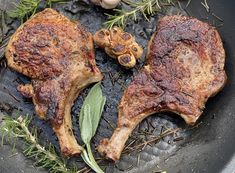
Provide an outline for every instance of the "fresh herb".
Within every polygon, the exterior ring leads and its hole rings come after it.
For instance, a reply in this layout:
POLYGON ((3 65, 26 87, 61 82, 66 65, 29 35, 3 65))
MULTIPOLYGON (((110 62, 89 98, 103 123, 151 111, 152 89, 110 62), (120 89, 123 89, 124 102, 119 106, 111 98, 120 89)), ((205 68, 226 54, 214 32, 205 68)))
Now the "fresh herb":
POLYGON ((17 18, 21 19, 22 23, 23 21, 23 19, 27 18, 27 19, 31 16, 33 16, 38 8, 39 4, 40 4, 41 0, 22 0, 17 4, 15 3, 16 8, 14 8, 16 9, 11 11, 7 14, 12 18, 17 18))
POLYGON ((103 173, 102 169, 99 167, 94 158, 92 154, 92 152, 90 142, 92 138, 95 134, 101 117, 106 100, 106 98, 102 95, 102 91, 100 85, 100 83, 97 83, 90 91, 87 96, 83 104, 80 112, 79 123, 80 128, 81 132, 81 136, 84 143, 85 143, 86 149, 83 150, 81 155, 86 164, 91 168, 98 173, 103 173))
POLYGON ((137 19, 137 15, 140 13, 144 16, 147 21, 148 19, 149 21, 148 16, 152 15, 156 12, 160 11, 166 6, 172 5, 173 4, 173 0, 144 0, 135 2, 127 0, 125 0, 125 3, 131 7, 131 10, 115 9, 113 11, 117 13, 115 15, 107 14, 108 18, 108 19, 104 24, 107 28, 111 28, 115 25, 117 25, 120 27, 125 27, 126 23, 128 19, 132 19, 136 21, 137 19))
MULTIPOLYGON (((15 9, 9 12, 8 15, 12 18, 19 18, 23 23, 23 21, 25 18, 27 19, 34 15, 36 12, 39 6, 42 1, 43 0, 20 0, 20 2, 19 3, 15 3, 15 9)), ((47 6, 51 7, 52 5, 52 3, 62 2, 65 0, 47 0, 47 1, 44 6, 41 7, 46 8, 47 6)))
POLYGON ((67 168, 65 160, 62 160, 56 153, 55 149, 51 144, 46 148, 40 144, 39 144, 37 136, 37 131, 38 130, 34 129, 30 131, 29 129, 29 125, 31 121, 32 120, 28 117, 24 118, 20 116, 19 118, 15 120, 10 117, 4 117, 2 124, 1 122, 0 130, 2 137, 2 143, 3 145, 4 138, 6 135, 9 139, 9 141, 13 141, 11 139, 15 139, 14 141, 18 138, 19 138, 23 139, 25 143, 25 147, 24 154, 29 158, 34 158, 35 160, 35 165, 38 167, 46 168, 52 173, 74 173, 78 172, 76 167, 72 168, 67 168))

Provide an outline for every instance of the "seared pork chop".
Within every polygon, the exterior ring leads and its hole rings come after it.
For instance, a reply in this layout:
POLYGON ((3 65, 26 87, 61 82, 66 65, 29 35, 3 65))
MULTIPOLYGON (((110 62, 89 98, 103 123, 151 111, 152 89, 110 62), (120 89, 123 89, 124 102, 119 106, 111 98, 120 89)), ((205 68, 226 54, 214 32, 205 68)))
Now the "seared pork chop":
POLYGON ((143 68, 126 89, 119 105, 119 111, 118 124, 110 140, 106 139, 102 140, 98 150, 108 158, 115 161, 119 159, 125 143, 133 130, 143 119, 150 115, 158 112, 169 111, 173 112, 179 115, 185 120, 187 124, 193 125, 202 113, 206 102, 209 97, 213 96, 222 89, 226 81, 226 74, 224 70, 225 54, 220 36, 215 28, 206 23, 200 21, 194 18, 177 16, 167 16, 161 19, 158 24, 157 31, 153 35, 148 46, 147 65, 143 68))
POLYGON ((81 90, 90 84, 101 80, 102 76, 99 70, 96 66, 94 54, 92 35, 83 27, 77 22, 73 22, 64 16, 51 9, 45 9, 45 10, 35 15, 21 26, 20 26, 11 38, 6 49, 6 56, 9 67, 31 78, 33 83, 25 85, 20 85, 18 88, 25 97, 32 97, 36 112, 39 117, 43 119, 50 119, 54 131, 58 137, 62 153, 67 156, 71 156, 80 153, 81 149, 73 135, 71 119, 71 106, 81 90))

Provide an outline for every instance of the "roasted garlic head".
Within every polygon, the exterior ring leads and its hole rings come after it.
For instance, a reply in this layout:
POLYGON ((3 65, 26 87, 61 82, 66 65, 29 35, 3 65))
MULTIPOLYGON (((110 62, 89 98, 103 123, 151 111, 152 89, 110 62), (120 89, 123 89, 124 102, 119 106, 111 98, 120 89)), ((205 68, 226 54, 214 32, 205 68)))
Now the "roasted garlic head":
POLYGON ((115 27, 109 30, 107 29, 102 29, 96 32, 93 37, 94 41, 100 48, 104 49, 107 54, 111 57, 117 59, 120 64, 126 68, 130 68, 134 67, 136 63, 136 59, 140 58, 141 57, 143 53, 143 49, 135 42, 135 38, 130 34, 126 32, 124 32, 121 28, 117 27, 115 27))

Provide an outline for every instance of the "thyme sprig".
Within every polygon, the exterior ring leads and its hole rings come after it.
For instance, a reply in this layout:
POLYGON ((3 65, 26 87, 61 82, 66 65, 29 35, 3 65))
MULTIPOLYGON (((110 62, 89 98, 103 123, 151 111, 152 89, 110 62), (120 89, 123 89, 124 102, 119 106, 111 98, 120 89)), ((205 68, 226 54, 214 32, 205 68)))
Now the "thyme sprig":
POLYGON ((78 172, 76 167, 71 168, 67 168, 67 166, 65 160, 61 159, 57 154, 54 147, 50 144, 46 148, 40 144, 39 144, 37 136, 37 131, 34 127, 34 129, 30 131, 29 129, 29 125, 31 121, 31 120, 28 116, 24 118, 20 116, 18 119, 14 119, 10 117, 4 117, 4 119, 0 127, 0 131, 2 136, 2 145, 5 137, 7 136, 10 139, 15 139, 14 141, 18 138, 20 138, 24 140, 25 146, 24 153, 26 157, 35 159, 35 165, 38 167, 46 168, 52 173, 74 173, 78 172))
POLYGON ((166 6, 172 5, 173 4, 173 0, 144 0, 135 2, 127 0, 124 2, 132 8, 129 10, 120 9, 116 9, 112 10, 116 13, 114 15, 110 14, 106 14, 108 17, 107 21, 103 24, 108 28, 112 28, 115 24, 116 25, 120 27, 125 27, 126 23, 128 19, 132 19, 135 21, 137 20, 137 16, 140 12, 142 14, 147 21, 149 21, 149 20, 148 16, 152 15, 156 12, 160 11, 166 6))

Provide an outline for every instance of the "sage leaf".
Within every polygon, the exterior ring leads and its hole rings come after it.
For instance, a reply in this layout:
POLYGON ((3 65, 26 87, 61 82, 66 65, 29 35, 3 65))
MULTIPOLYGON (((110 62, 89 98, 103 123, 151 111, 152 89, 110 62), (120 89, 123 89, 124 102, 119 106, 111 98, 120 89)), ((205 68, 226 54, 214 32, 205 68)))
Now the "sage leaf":
POLYGON ((84 128, 81 128, 81 137, 84 143, 88 144, 88 142, 89 144, 92 137, 92 128, 91 130, 92 125, 92 121, 91 112, 90 105, 88 104, 86 105, 85 105, 83 110, 82 110, 84 115, 85 115, 82 120, 82 127, 84 128))
POLYGON ((82 139, 85 144, 86 144, 86 148, 87 150, 84 149, 81 154, 82 158, 86 164, 96 172, 99 173, 104 173, 102 170, 96 162, 94 157, 93 156, 90 143, 91 139, 95 134, 101 117, 106 100, 106 98, 102 95, 102 91, 100 86, 100 82, 95 85, 92 88, 85 99, 81 109, 79 119, 79 123, 81 134, 82 139))
MULTIPOLYGON (((92 138, 95 134, 101 117, 106 100, 106 98, 102 95, 102 91, 100 86, 100 82, 95 85, 92 88, 85 99, 80 112, 79 123, 80 129, 81 131, 81 135, 83 135, 82 133, 89 133, 84 131, 92 131, 90 138, 92 138), (89 105, 90 109, 89 121, 91 121, 91 125, 89 126, 88 127, 89 122, 85 122, 88 121, 88 116, 85 110, 86 105, 89 105)), ((85 140, 84 143, 86 143, 85 140)))

